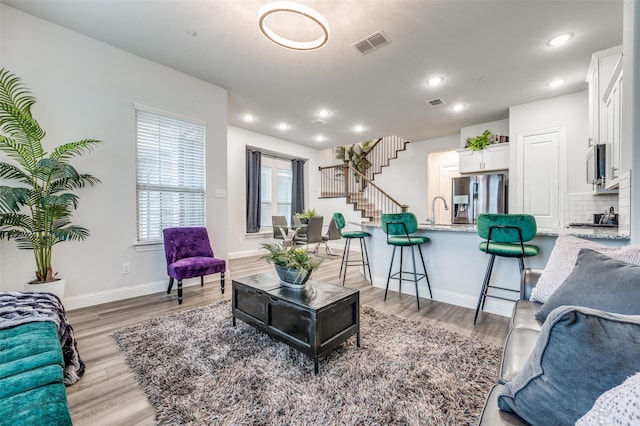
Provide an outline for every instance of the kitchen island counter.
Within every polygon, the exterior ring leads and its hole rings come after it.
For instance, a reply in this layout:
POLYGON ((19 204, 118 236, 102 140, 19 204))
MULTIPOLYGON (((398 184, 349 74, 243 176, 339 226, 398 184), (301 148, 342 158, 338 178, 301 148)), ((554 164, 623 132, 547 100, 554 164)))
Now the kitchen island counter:
MULTIPOLYGON (((420 224, 416 234, 429 237, 431 241, 422 247, 432 290, 434 300, 475 309, 488 260, 488 256, 477 248, 483 240, 478 236, 475 225, 438 225, 420 224)), ((561 228, 559 229, 539 229, 536 238, 529 243, 540 247, 540 252, 537 256, 525 259, 525 267, 544 269, 557 237, 562 234, 569 234, 574 236, 593 240, 606 246, 622 246, 628 244, 629 235, 614 228, 561 228)), ((375 287, 385 288, 393 248, 386 243, 386 236, 379 223, 360 223, 352 222, 351 225, 358 225, 373 236, 367 240, 373 284, 375 287)), ((518 262, 513 259, 497 257, 495 261, 494 271, 492 275, 492 285, 518 290, 520 272, 518 262)), ((486 300, 485 311, 506 316, 510 316, 513 305, 511 302, 491 298, 486 300)), ((422 309, 428 309, 428 293, 425 280, 420 280, 419 285, 419 293, 425 303, 421 300, 422 309)), ((401 293, 415 295, 415 286, 411 283, 404 283, 401 293)), ((403 271, 412 270, 411 256, 405 251, 403 271)), ((392 280, 388 289, 398 292, 398 281, 392 280)), ((413 303, 412 309, 416 309, 414 299, 407 299, 409 303, 413 303)), ((398 297, 398 294, 390 293, 387 298, 398 297)), ((505 292, 505 297, 512 297, 514 293, 505 292)), ((398 255, 393 269, 397 271, 398 255)), ((417 262, 419 271, 421 266, 418 258, 417 262)))
MULTIPOLYGON (((629 241, 630 237, 629 233, 617 228, 609 227, 596 227, 592 228, 586 227, 564 227, 557 229, 538 228, 537 236, 545 236, 556 237, 562 234, 566 234, 581 238, 600 240, 612 240, 629 241)), ((425 223, 420 223, 418 227, 418 231, 437 231, 452 232, 477 233, 477 229, 475 225, 467 224, 440 224, 432 225, 425 223)), ((359 223, 353 222, 354 225, 358 225, 367 228, 380 228, 380 223, 365 222, 359 223)))

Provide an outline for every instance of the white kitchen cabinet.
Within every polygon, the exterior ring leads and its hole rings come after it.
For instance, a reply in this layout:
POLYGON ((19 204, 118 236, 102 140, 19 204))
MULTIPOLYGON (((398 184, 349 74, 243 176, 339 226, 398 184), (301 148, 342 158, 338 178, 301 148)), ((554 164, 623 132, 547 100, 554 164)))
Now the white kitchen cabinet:
POLYGON ((459 173, 471 173, 484 172, 509 169, 509 143, 491 145, 480 151, 475 151, 468 149, 458 150, 459 158, 459 173))
POLYGON ((606 143, 607 131, 607 126, 606 105, 603 96, 609 85, 613 73, 622 55, 622 46, 619 46, 597 52, 595 52, 592 56, 586 79, 589 91, 589 123, 588 146, 592 146, 593 144, 606 143))
POLYGON ((621 170, 621 137, 622 95, 621 97, 623 80, 622 59, 620 59, 603 94, 603 99, 605 107, 604 121, 603 126, 605 130, 605 137, 602 142, 606 144, 606 161, 607 165, 605 177, 605 188, 609 189, 618 187, 618 180, 621 170))

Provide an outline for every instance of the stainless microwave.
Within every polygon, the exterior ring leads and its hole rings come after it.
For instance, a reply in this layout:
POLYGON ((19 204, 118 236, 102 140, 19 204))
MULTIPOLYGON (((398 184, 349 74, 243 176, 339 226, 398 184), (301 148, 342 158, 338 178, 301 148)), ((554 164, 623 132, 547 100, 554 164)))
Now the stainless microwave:
POLYGON ((589 150, 587 155, 586 168, 587 183, 595 185, 604 185, 606 172, 606 144, 594 144, 589 150))

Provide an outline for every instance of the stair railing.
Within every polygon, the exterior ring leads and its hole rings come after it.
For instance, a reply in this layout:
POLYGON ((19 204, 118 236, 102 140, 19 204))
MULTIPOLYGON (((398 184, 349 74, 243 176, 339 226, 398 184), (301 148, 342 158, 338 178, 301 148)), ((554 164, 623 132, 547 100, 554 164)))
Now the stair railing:
POLYGON ((369 162, 369 166, 365 168, 364 164, 361 165, 360 170, 364 170, 368 180, 374 180, 375 175, 382 172, 382 167, 385 167, 389 165, 389 160, 397 158, 397 153, 405 149, 406 145, 409 141, 397 136, 388 136, 377 139, 367 151, 362 159, 363 163, 369 162))
POLYGON ((348 203, 354 204, 354 209, 361 211, 362 216, 374 222, 379 221, 381 213, 395 213, 408 211, 408 206, 399 202, 379 187, 372 182, 363 174, 350 165, 346 160, 343 165, 339 165, 324 167, 319 167, 320 174, 321 190, 320 198, 332 198, 345 197, 348 203))

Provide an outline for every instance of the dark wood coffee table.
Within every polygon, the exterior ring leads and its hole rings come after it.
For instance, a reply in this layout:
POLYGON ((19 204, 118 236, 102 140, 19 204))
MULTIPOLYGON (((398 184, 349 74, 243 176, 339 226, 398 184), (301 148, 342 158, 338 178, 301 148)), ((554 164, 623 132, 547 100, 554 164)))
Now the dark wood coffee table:
POLYGON ((314 374, 318 373, 318 357, 328 352, 355 334, 357 339, 357 346, 360 347, 359 317, 359 291, 315 280, 308 281, 304 289, 292 289, 281 285, 278 277, 275 272, 271 272, 244 277, 232 280, 232 310, 234 327, 237 318, 282 341, 297 350, 311 357, 314 361, 314 374))

